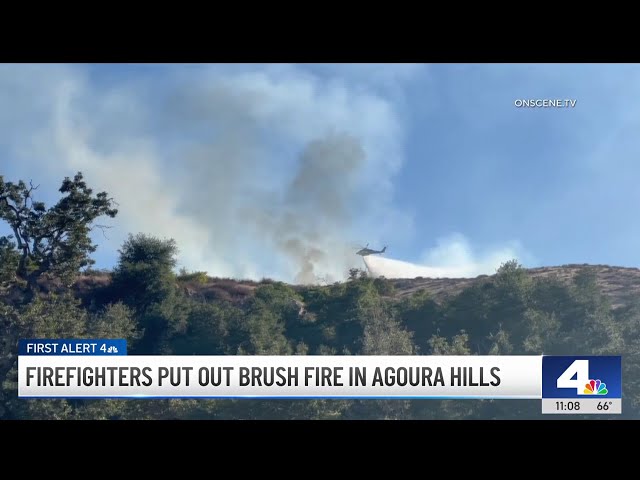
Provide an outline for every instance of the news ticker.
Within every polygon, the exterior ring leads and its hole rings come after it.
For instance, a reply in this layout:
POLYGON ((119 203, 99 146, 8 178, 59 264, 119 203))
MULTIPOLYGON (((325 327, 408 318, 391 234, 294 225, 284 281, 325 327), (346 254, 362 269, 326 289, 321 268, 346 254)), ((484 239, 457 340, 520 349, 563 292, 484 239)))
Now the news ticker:
POLYGON ((18 397, 25 398, 252 398, 277 399, 333 398, 352 399, 542 399, 542 414, 621 414, 621 356, 536 356, 522 355, 500 356, 318 356, 311 355, 289 356, 199 356, 127 355, 126 341, 121 339, 29 339, 20 341, 18 361, 18 397))

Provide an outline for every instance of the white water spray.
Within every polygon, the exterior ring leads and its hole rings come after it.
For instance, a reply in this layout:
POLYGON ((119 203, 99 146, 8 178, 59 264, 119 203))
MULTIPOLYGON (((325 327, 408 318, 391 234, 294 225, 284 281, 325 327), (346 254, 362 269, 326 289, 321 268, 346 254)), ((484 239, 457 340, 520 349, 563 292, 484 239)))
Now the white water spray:
POLYGON ((370 255, 363 257, 365 265, 370 276, 374 278, 381 277, 390 278, 415 278, 419 277, 430 278, 446 278, 465 277, 467 273, 464 269, 431 267, 414 264, 409 262, 370 255))
POLYGON ((477 256, 472 253, 471 249, 465 240, 457 237, 446 242, 442 241, 439 246, 432 250, 425 256, 426 264, 413 263, 374 255, 364 256, 363 260, 369 275, 375 278, 379 277, 392 278, 473 278, 483 274, 489 275, 494 274, 501 264, 510 260, 521 258, 523 256, 517 254, 518 249, 508 248, 488 252, 484 255, 477 256))

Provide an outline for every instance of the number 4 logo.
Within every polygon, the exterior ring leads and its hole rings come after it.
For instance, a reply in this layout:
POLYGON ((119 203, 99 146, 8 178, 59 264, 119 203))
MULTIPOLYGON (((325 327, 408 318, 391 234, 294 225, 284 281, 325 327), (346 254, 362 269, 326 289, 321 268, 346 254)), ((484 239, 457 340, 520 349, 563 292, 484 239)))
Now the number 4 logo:
POLYGON ((590 381, 589 374, 589 360, 575 360, 557 380, 557 389, 563 388, 562 389, 572 388, 576 389, 578 395, 583 395, 585 386, 590 381))

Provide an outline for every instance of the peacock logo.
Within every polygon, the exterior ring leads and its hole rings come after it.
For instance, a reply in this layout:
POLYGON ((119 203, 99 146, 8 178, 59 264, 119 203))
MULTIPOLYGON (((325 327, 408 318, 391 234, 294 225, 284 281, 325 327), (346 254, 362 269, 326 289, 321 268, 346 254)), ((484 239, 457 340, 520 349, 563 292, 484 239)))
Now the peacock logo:
POLYGON ((607 395, 608 391, 605 383, 601 382, 601 380, 595 380, 591 379, 586 385, 585 383, 585 388, 583 393, 586 395, 607 395))

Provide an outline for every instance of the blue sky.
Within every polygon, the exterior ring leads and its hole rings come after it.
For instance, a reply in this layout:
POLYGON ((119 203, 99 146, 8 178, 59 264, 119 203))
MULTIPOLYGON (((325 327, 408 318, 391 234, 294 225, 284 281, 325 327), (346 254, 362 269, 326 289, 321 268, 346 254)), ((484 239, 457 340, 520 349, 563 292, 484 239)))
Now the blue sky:
POLYGON ((517 64, 457 65, 108 65, 0 65, 0 172, 7 180, 34 179, 42 199, 52 201, 63 177, 82 170, 91 186, 112 193, 122 209, 106 239, 96 235, 98 267, 113 266, 118 247, 129 232, 175 238, 180 248, 179 264, 191 270, 206 270, 212 275, 308 281, 313 278, 337 279, 361 260, 353 257, 353 247, 368 242, 374 247, 389 244, 388 258, 442 276, 472 276, 493 271, 503 261, 515 257, 528 266, 591 263, 631 266, 640 265, 640 228, 634 218, 639 199, 640 65, 517 64), (576 108, 515 108, 515 99, 576 99, 576 108))

